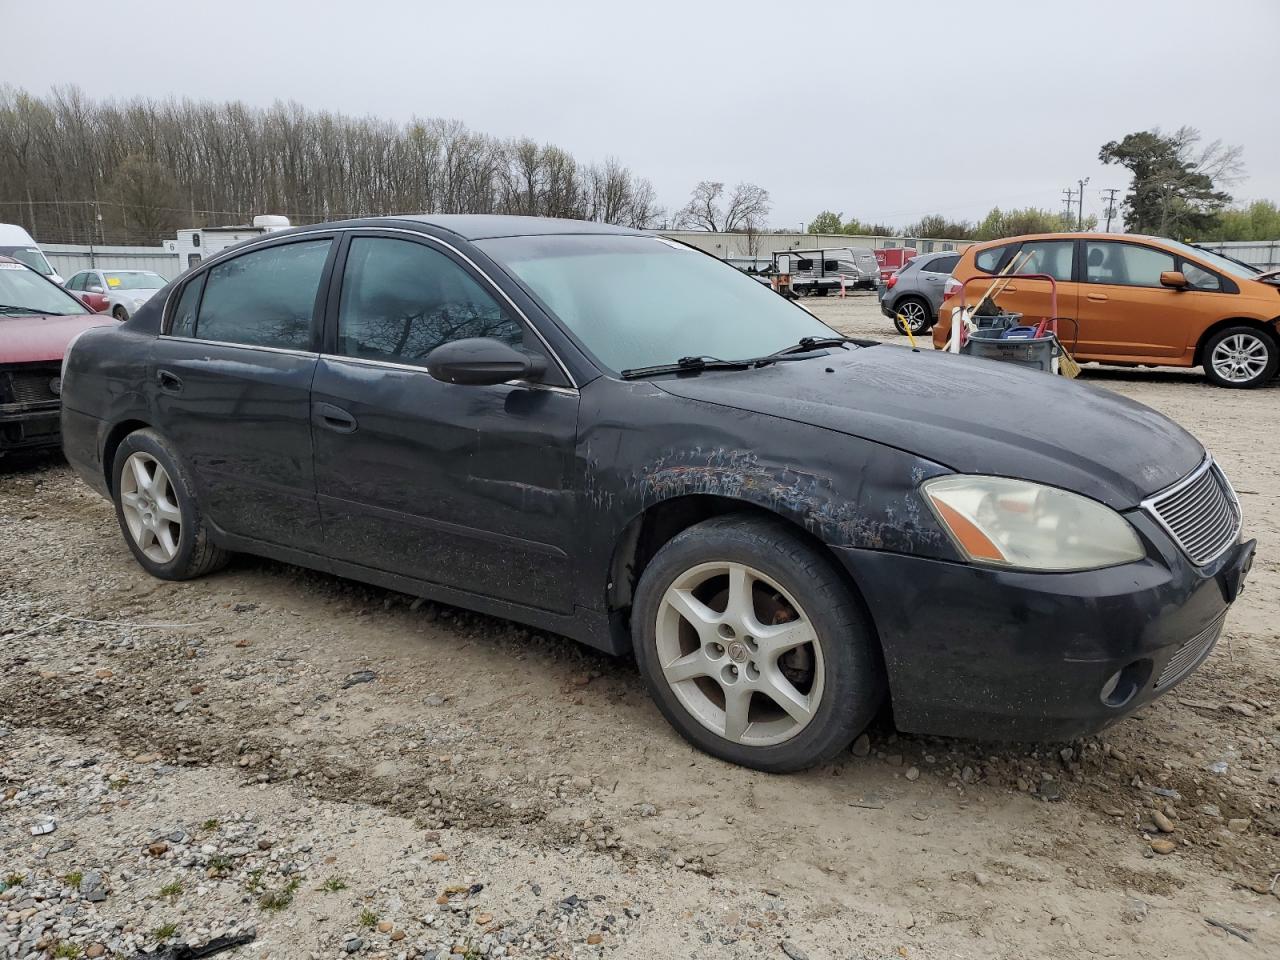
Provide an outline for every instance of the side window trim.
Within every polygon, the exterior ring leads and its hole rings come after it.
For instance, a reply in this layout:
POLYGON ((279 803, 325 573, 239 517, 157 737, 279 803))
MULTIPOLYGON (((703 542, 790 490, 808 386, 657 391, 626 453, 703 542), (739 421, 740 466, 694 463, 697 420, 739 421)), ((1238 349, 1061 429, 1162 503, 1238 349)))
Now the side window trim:
POLYGON ((498 284, 478 267, 465 253, 442 239, 422 232, 386 227, 353 227, 341 231, 342 239, 335 254, 326 291, 327 303, 324 315, 324 327, 320 340, 320 355, 333 359, 394 367, 426 372, 423 366, 398 363, 394 361, 346 356, 338 351, 338 316, 351 241, 358 238, 377 237, 417 242, 442 254, 459 268, 503 309, 510 313, 513 320, 532 335, 559 373, 564 383, 532 386, 544 386, 548 389, 577 389, 578 385, 561 359, 542 333, 526 314, 498 284))

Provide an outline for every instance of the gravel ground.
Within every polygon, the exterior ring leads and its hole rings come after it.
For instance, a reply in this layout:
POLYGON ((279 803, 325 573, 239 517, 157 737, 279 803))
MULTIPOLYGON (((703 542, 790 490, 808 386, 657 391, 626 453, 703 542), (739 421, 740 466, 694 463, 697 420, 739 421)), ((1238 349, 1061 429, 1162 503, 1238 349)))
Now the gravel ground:
MULTIPOLYGON (((1280 665, 1277 655, 1280 442, 1273 427, 1278 390, 1222 391, 1185 372, 1086 370, 1085 382, 1135 397, 1176 417, 1211 446, 1240 490, 1260 558, 1215 654, 1178 690, 1098 738, 1034 748, 898 735, 883 721, 829 766, 782 778, 731 767, 689 750, 652 708, 633 665, 523 627, 268 561, 240 558, 224 573, 173 585, 147 578, 125 550, 109 505, 85 489, 58 458, 0 463, 0 798, 0 957, 193 956, 179 945, 249 940, 226 957, 746 957, 777 958, 1276 957, 1280 934, 1280 665)), ((869 297, 807 301, 843 331, 901 343, 869 297)))

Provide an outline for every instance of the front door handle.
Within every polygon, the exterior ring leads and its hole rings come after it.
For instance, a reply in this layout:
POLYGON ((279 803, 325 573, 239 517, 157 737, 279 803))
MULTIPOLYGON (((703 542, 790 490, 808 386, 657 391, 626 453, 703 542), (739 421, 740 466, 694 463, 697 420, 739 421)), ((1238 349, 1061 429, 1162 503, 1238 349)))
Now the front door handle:
POLYGON ((312 420, 315 425, 338 433, 349 434, 355 432, 358 426, 356 418, 344 409, 332 404, 321 402, 315 402, 312 407, 312 420))
POLYGON ((181 393, 183 385, 181 378, 167 370, 161 369, 157 371, 156 377, 159 387, 163 392, 176 395, 181 393))
POLYGON ((1105 302, 1109 299, 1105 294, 1097 293, 1087 293, 1087 299, 1094 302, 1105 302))

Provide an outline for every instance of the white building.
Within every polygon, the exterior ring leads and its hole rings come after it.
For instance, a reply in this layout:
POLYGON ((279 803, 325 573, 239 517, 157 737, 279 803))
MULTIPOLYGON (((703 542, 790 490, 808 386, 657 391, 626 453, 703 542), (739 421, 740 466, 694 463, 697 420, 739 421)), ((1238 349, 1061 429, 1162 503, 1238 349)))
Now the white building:
POLYGON ((199 263, 204 259, 240 242, 265 233, 286 229, 292 225, 287 217, 276 215, 255 216, 251 225, 221 226, 178 230, 175 239, 163 242, 165 251, 177 257, 181 272, 199 263))

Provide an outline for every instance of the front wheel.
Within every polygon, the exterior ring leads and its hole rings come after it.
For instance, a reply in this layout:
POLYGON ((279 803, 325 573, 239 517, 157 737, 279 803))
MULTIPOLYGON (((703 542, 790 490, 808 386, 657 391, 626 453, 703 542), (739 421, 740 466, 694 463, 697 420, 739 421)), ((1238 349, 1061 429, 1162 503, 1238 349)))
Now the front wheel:
POLYGON ((1237 325, 1225 328, 1213 334, 1205 344, 1203 351, 1203 366, 1208 379, 1219 386, 1239 388, 1253 388, 1261 386, 1272 379, 1280 366, 1280 348, 1273 337, 1253 326, 1237 325))
POLYGON ((225 564, 229 555, 212 542, 208 525, 199 507, 190 475, 177 453, 163 437, 148 428, 131 433, 122 441, 115 454, 112 487, 118 522, 127 543, 139 564, 151 575, 165 580, 185 580, 204 575, 225 564))
POLYGON ((122 323, 126 322, 129 318, 129 313, 123 306, 117 305, 112 312, 114 318, 118 321, 122 323))
POLYGON ((721 759, 768 772, 792 772, 835 757, 870 722, 884 695, 877 641, 866 615, 830 560, 779 523, 729 515, 700 523, 677 535, 658 552, 640 578, 632 613, 633 640, 638 663, 651 694, 665 717, 691 744, 721 759))

